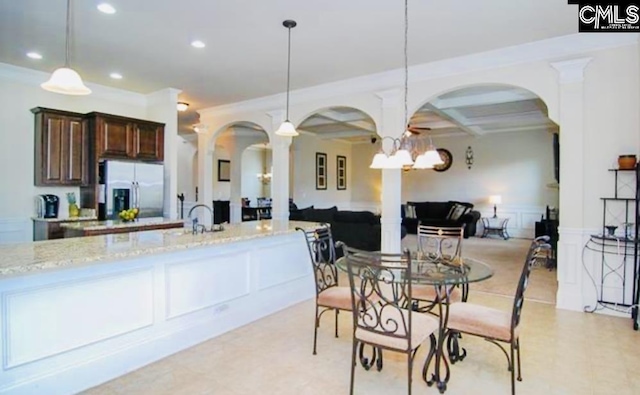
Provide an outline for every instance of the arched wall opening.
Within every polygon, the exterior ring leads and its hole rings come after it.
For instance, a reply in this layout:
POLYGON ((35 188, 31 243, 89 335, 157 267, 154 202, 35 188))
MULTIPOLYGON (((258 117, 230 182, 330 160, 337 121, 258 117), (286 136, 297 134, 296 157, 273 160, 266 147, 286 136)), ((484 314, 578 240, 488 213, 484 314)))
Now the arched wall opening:
POLYGON ((343 106, 329 106, 306 112, 306 117, 296 126, 300 136, 294 138, 290 148, 291 152, 291 197, 299 209, 313 205, 317 208, 325 208, 336 206, 340 209, 368 210, 377 211, 376 206, 372 207, 371 202, 379 202, 379 192, 374 187, 380 184, 380 172, 369 169, 369 154, 378 148, 372 141, 377 142, 378 138, 376 121, 367 113, 355 107, 343 106))

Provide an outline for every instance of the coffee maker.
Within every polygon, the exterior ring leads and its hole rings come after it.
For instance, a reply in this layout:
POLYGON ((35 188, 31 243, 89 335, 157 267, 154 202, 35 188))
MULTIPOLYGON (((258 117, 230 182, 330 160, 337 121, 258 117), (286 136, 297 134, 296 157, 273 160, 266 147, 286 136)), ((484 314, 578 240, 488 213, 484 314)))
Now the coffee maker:
POLYGON ((58 218, 59 201, 59 197, 55 195, 49 194, 44 194, 42 195, 38 195, 36 202, 37 202, 36 208, 38 217, 43 218, 58 218))

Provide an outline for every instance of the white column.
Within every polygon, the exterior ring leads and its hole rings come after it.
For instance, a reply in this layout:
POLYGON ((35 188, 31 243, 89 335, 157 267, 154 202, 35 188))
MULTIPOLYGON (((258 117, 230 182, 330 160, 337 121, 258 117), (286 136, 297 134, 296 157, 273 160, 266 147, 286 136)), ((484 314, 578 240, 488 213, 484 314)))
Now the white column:
MULTIPOLYGON (((275 133, 269 133, 272 150, 272 154, 273 176, 271 182, 272 206, 272 219, 287 220, 289 217, 289 165, 289 151, 292 140, 292 137, 284 137, 275 135, 275 133)), ((284 111, 274 111, 267 114, 272 117, 272 130, 277 130, 280 125, 285 119, 284 111)))
POLYGON ((234 140, 232 143, 232 147, 229 147, 231 157, 230 158, 230 223, 238 223, 242 222, 242 207, 241 203, 242 187, 242 155, 247 146, 244 144, 238 144, 235 138, 230 140, 234 140))
MULTIPOLYGON (((381 251, 387 253, 397 253, 401 252, 401 171, 400 169, 387 169, 382 171, 382 191, 381 202, 382 210, 381 223, 382 227, 381 244, 381 251)), ((403 133, 404 127, 404 113, 401 90, 390 90, 376 93, 381 98, 382 120, 378 134, 383 137, 382 142, 385 152, 390 153, 393 144, 391 140, 385 137, 398 138, 403 133)))
MULTIPOLYGON (((208 133, 198 133, 198 200, 196 204, 205 204, 208 206, 212 206, 213 194, 213 149, 214 145, 208 133)), ((211 219, 206 216, 206 218, 200 218, 201 223, 204 223, 208 228, 211 224, 211 219)))
POLYGON ((558 72, 559 94, 560 152, 561 157, 559 198, 560 202, 559 237, 557 257, 558 263, 558 282, 557 307, 571 310, 582 311, 584 306, 582 281, 583 275, 581 260, 581 251, 588 238, 584 231, 584 188, 585 184, 584 173, 584 106, 584 71, 592 58, 581 58, 573 60, 551 63, 552 67, 558 72))
POLYGON ((178 218, 178 201, 177 197, 178 157, 178 129, 177 108, 178 96, 181 91, 173 88, 167 88, 147 95, 147 114, 150 119, 165 124, 164 135, 164 203, 163 212, 164 216, 173 219, 178 218))

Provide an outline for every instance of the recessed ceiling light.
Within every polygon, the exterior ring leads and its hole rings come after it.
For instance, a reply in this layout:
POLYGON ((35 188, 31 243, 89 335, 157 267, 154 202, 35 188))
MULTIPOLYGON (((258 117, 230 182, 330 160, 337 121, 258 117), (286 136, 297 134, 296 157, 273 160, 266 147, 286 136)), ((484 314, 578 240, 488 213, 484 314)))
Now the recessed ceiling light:
POLYGON ((115 8, 111 5, 107 3, 102 3, 97 6, 98 10, 104 13, 109 14, 113 14, 116 12, 115 8))
POLYGON ((196 48, 203 48, 205 47, 205 43, 199 40, 196 40, 192 42, 191 45, 196 48))
POLYGON ((117 73, 111 73, 110 76, 112 79, 118 79, 118 80, 123 78, 123 76, 121 74, 117 73))
POLYGON ((42 55, 36 52, 30 52, 26 54, 29 58, 34 59, 35 59, 39 60, 43 58, 42 55))

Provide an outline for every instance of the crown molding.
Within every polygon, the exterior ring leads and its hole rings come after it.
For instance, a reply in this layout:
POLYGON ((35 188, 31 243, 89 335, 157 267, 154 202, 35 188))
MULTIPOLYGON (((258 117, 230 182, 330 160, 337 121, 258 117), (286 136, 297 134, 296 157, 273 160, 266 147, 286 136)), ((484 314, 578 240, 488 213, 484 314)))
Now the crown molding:
MULTIPOLYGON (((92 90, 90 97, 95 97, 101 99, 119 102, 140 106, 147 106, 147 96, 139 93, 124 90, 105 86, 84 81, 87 86, 92 90)), ((46 73, 41 71, 25 68, 4 63, 0 63, 0 79, 32 86, 40 87, 40 85, 50 77, 50 73, 46 73)))
MULTIPOLYGON (((594 33, 592 34, 576 34, 558 37, 515 46, 498 49, 475 54, 462 56, 409 67, 409 81, 413 83, 439 78, 539 61, 553 61, 590 52, 637 44, 639 40, 637 33, 620 33, 614 34, 594 33)), ((333 97, 366 92, 377 92, 398 89, 403 81, 404 69, 396 69, 380 73, 372 74, 296 90, 290 92, 290 100, 294 105, 317 100, 329 99, 333 97)), ((262 111, 275 111, 281 108, 286 99, 286 92, 278 94, 197 110, 203 116, 218 116, 243 112, 262 111)))

